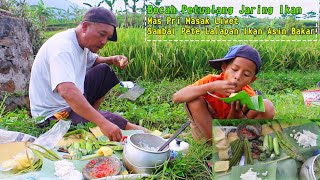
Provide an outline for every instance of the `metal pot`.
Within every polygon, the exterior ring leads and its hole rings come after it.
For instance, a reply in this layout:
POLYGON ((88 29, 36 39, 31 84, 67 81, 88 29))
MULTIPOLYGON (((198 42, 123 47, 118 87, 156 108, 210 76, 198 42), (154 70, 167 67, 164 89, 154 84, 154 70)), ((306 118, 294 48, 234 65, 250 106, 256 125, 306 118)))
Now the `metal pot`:
MULTIPOLYGON (((315 161, 320 161, 320 154, 317 155, 312 157, 306 160, 301 167, 300 172, 300 179, 305 180, 316 180, 320 177, 316 177, 315 173, 316 167, 315 163, 317 162, 315 161)), ((318 170, 319 172, 319 169, 318 170)))
POLYGON ((138 133, 130 136, 126 139, 126 142, 124 148, 123 157, 124 157, 133 165, 139 167, 154 167, 160 165, 162 165, 165 161, 169 159, 170 155, 169 147, 167 147, 163 150, 158 152, 157 150, 167 141, 162 138, 151 134, 143 133, 138 133))
POLYGON ((132 163, 128 161, 125 155, 125 150, 123 151, 124 155, 123 153, 123 157, 122 159, 125 166, 131 175, 132 173, 135 174, 144 174, 142 173, 150 174, 156 171, 157 169, 162 168, 163 164, 158 166, 148 167, 141 167, 133 165, 132 163))

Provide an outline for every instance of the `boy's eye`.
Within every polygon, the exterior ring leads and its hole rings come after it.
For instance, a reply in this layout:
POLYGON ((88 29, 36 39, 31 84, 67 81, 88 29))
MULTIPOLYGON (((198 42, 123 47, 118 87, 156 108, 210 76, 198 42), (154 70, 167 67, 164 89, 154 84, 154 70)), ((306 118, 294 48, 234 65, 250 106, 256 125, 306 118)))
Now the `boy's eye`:
POLYGON ((103 33, 99 32, 99 34, 102 38, 103 37, 106 35, 103 33))
POLYGON ((249 77, 250 77, 250 73, 244 73, 244 76, 249 77))

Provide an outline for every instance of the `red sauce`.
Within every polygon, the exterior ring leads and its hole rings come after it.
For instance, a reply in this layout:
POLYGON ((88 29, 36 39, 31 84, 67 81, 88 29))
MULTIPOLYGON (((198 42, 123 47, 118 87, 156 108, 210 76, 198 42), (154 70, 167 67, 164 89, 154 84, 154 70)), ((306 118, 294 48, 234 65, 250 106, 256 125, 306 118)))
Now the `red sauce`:
POLYGON ((87 164, 86 168, 91 168, 89 172, 89 176, 93 178, 100 178, 112 175, 116 171, 115 167, 111 167, 113 166, 112 163, 109 162, 107 158, 106 160, 101 162, 102 161, 97 162, 96 160, 92 160, 87 164))
POLYGON ((240 134, 241 134, 245 137, 252 138, 256 137, 256 134, 250 131, 249 131, 245 128, 241 128, 240 130, 240 134))

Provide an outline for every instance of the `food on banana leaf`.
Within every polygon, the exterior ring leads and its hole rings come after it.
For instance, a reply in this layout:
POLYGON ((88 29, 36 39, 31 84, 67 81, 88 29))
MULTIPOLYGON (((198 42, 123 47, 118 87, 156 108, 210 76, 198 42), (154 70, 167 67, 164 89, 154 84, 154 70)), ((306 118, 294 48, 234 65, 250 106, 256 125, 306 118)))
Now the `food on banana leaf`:
POLYGON ((227 136, 228 142, 230 143, 234 141, 235 140, 239 139, 239 135, 238 137, 237 132, 229 132, 227 136))
POLYGON ((229 146, 229 144, 226 138, 222 140, 215 144, 217 150, 223 150, 228 148, 229 146))
POLYGON ((229 159, 229 148, 221 150, 218 151, 218 156, 220 160, 225 160, 229 159))
POLYGON ((232 97, 238 94, 239 93, 231 93, 229 97, 232 97))
POLYGON ((214 137, 214 142, 216 143, 220 141, 226 137, 225 133, 222 129, 221 127, 213 127, 214 137))
POLYGON ((229 168, 229 161, 216 161, 214 167, 214 172, 223 172, 228 170, 229 168))

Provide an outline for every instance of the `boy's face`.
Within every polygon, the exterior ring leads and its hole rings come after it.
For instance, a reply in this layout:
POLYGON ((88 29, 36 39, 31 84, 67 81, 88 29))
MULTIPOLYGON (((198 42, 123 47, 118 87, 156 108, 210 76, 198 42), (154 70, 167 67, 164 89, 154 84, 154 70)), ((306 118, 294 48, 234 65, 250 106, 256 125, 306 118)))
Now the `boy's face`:
POLYGON ((256 71, 256 67, 255 63, 250 60, 247 59, 242 57, 236 57, 234 60, 227 64, 223 62, 222 67, 221 67, 224 73, 224 80, 234 83, 236 85, 235 90, 237 92, 241 91, 243 87, 255 81, 256 77, 255 73, 256 71))

